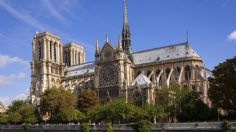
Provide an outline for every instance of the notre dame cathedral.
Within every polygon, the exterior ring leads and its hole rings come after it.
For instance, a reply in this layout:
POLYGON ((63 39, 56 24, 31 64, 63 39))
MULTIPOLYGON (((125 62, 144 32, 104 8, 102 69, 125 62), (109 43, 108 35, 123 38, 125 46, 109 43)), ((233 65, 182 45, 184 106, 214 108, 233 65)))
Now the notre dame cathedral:
POLYGON ((183 88, 200 92, 202 100, 206 103, 208 103, 207 92, 209 87, 207 77, 210 72, 204 67, 203 62, 199 55, 191 48, 188 42, 185 42, 173 45, 140 51, 136 52, 131 50, 131 34, 129 28, 127 13, 126 1, 124 0, 123 28, 121 38, 120 36, 116 45, 111 44, 107 39, 103 47, 100 48, 98 41, 96 42, 95 61, 85 63, 85 52, 83 47, 78 44, 73 43, 63 44, 60 41, 60 37, 47 32, 40 33, 36 33, 33 38, 32 47, 32 51, 33 59, 31 63, 32 76, 31 77, 30 98, 33 104, 37 104, 40 99, 40 95, 46 90, 55 86, 57 87, 62 86, 66 89, 69 90, 78 95, 81 90, 86 89, 91 89, 96 90, 101 104, 116 98, 121 97, 134 100, 137 106, 143 103, 155 103, 156 100, 155 93, 157 89, 168 88, 174 84, 179 84, 183 88))

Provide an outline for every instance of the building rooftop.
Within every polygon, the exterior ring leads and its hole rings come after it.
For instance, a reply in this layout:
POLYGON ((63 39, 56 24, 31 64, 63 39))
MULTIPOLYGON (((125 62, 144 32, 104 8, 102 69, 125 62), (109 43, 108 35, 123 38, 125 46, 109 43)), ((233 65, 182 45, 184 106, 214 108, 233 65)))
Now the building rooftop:
POLYGON ((65 74, 66 72, 65 77, 67 77, 77 76, 81 75, 93 73, 95 72, 95 63, 93 62, 89 62, 87 63, 86 63, 79 65, 68 67, 65 68, 65 74))
POLYGON ((134 61, 134 63, 135 65, 149 63, 161 61, 176 59, 180 58, 189 57, 196 57, 200 58, 200 56, 191 48, 187 42, 178 44, 174 45, 171 45, 163 47, 146 50, 133 53, 134 61))
POLYGON ((138 86, 145 85, 149 85, 151 82, 149 78, 148 80, 148 77, 142 73, 138 75, 132 83, 131 85, 133 86, 137 85, 138 86))

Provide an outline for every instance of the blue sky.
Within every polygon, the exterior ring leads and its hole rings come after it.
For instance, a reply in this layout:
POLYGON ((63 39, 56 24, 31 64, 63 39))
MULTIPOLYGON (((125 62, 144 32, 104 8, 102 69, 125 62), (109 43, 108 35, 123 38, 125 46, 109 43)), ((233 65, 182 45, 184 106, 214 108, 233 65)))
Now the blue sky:
MULTIPOLYGON (((86 49, 86 61, 94 61, 94 50, 97 37, 101 46, 104 44, 107 33, 111 42, 116 45, 118 36, 121 32, 122 26, 123 0, 0 0, 0 92, 0 100, 7 104, 11 99, 21 98, 25 98, 30 85, 30 68, 29 63, 31 60, 31 44, 33 35, 37 31, 39 32, 48 31, 60 36, 63 43, 72 42, 80 43, 86 49)), ((134 51, 138 51, 172 44, 181 43, 186 41, 186 32, 188 31, 190 44, 203 59, 205 64, 209 69, 213 69, 217 64, 236 55, 236 0, 127 0, 129 23, 131 31, 132 47, 134 51)))

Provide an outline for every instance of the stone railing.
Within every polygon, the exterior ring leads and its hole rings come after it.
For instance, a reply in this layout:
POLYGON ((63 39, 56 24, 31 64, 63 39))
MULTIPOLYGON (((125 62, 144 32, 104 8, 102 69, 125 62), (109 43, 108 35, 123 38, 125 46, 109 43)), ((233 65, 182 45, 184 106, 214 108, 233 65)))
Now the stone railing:
MULTIPOLYGON (((219 131, 223 130, 224 127, 224 123, 222 122, 196 122, 194 123, 161 123, 155 124, 152 126, 152 130, 155 132, 160 131, 192 131, 190 130, 199 131, 219 131)), ((80 130, 80 125, 57 124, 56 124, 51 124, 47 125, 33 125, 30 127, 30 131, 33 132, 60 132, 71 132, 80 130)), ((22 132, 24 131, 24 127, 21 125, 0 125, 0 132, 6 132, 4 131, 11 132, 22 132)), ((134 131, 129 125, 125 124, 113 124, 113 131, 116 132, 132 132, 134 131)), ((95 132, 101 132, 105 130, 106 126, 107 125, 91 125, 90 127, 90 131, 95 132)), ((232 131, 236 131, 236 122, 227 122, 228 126, 232 131)))

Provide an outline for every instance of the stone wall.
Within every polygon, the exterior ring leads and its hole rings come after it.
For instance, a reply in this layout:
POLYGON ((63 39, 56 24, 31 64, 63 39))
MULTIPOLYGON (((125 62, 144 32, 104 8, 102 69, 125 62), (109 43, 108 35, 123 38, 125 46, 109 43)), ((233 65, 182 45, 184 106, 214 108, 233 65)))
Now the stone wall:
MULTIPOLYGON (((194 123, 162 123, 154 124, 152 128, 153 130, 153 132, 166 131, 188 131, 192 130, 197 131, 222 131, 223 129, 224 123, 222 122, 198 122, 194 123)), ((0 128, 0 132, 47 132, 75 132, 80 130, 80 125, 63 125, 61 124, 53 125, 49 124, 51 125, 32 125, 29 131, 25 130, 24 129, 22 125, 1 125, 0 128)), ((126 124, 114 124, 113 127, 113 131, 116 132, 134 132, 133 129, 126 124)), ((106 126, 104 125, 91 125, 90 128, 91 132, 102 132, 104 131, 106 126)), ((236 122, 228 122, 227 124, 229 125, 232 131, 236 131, 236 122)))

